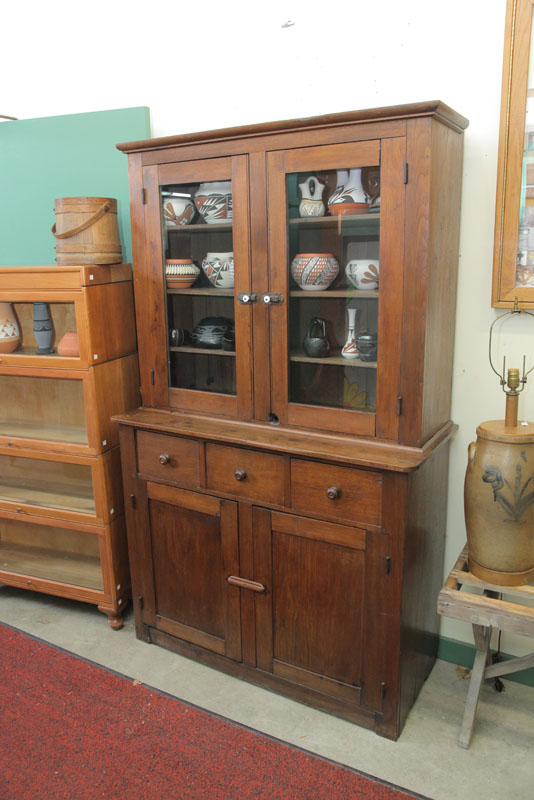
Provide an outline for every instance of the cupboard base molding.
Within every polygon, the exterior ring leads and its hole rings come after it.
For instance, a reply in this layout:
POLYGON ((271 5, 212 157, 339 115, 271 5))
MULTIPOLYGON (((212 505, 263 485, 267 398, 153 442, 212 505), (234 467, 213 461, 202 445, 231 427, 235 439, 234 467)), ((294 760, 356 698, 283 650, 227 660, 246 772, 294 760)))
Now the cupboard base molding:
POLYGON ((390 725, 383 729, 381 715, 369 712, 357 706, 300 686, 277 676, 228 660, 223 657, 175 638, 165 633, 152 628, 147 628, 150 643, 160 646, 197 662, 281 695, 368 729, 373 730, 386 738, 397 740, 400 731, 390 725))

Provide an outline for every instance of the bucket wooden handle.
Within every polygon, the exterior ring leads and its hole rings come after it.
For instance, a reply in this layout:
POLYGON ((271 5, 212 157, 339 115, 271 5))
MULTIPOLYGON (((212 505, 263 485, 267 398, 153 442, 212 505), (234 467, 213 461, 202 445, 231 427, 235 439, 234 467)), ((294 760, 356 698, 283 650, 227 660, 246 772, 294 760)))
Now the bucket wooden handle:
POLYGON ((51 231, 57 239, 65 239, 77 234, 93 225, 97 221, 110 209, 110 204, 105 202, 94 215, 84 222, 70 230, 59 234, 56 233, 56 224, 52 225, 51 231))

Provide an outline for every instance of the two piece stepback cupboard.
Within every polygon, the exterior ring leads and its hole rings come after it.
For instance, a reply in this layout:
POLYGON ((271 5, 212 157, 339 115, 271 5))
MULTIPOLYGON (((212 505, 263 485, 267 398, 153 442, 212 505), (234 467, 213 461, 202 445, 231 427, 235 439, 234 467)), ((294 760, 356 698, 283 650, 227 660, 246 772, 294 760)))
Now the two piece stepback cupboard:
POLYGON ((441 586, 446 509, 449 441, 455 431, 450 412, 463 138, 467 120, 438 101, 206 132, 117 145, 128 154, 134 255, 134 282, 143 407, 118 416, 136 627, 138 637, 367 727, 395 740, 433 663, 437 645, 436 597, 441 586), (233 253, 234 282, 210 283, 205 270, 189 288, 170 288, 165 279, 166 260, 190 259, 200 267, 204 259, 227 262, 233 253), (334 258, 340 270, 330 285, 304 289, 290 265, 301 255, 334 258), (226 210, 212 222, 207 213, 181 223, 169 199, 222 198, 226 189, 226 210), (357 173, 369 195, 341 212, 330 204, 337 190, 357 173), (344 273, 348 261, 371 261, 379 271, 379 283, 356 288, 344 273), (342 356, 350 320, 378 346, 353 359, 342 356), (302 346, 315 318, 331 346, 326 354, 302 346), (326 208, 321 216, 306 216, 300 204, 311 186, 326 208))

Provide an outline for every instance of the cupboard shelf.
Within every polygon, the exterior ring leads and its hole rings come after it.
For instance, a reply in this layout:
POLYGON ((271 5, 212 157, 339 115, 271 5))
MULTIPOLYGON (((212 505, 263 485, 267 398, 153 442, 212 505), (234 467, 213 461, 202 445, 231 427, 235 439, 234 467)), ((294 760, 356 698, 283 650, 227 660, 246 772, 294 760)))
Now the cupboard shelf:
POLYGON ((349 300, 372 299, 379 299, 379 294, 378 290, 358 290, 351 288, 339 289, 315 291, 297 290, 290 290, 290 297, 305 299, 323 298, 327 299, 344 298, 349 300))
POLYGON ((307 356, 304 351, 293 351, 290 356, 291 361, 306 363, 313 363, 326 366, 333 365, 337 365, 350 368, 364 368, 377 369, 377 362, 362 361, 360 358, 352 359, 343 358, 340 354, 340 350, 332 352, 329 356, 322 358, 315 358, 307 356))
POLYGON ((194 347, 183 346, 179 347, 169 346, 169 352, 177 352, 214 356, 229 356, 235 358, 236 354, 235 351, 227 351, 222 349, 194 347))

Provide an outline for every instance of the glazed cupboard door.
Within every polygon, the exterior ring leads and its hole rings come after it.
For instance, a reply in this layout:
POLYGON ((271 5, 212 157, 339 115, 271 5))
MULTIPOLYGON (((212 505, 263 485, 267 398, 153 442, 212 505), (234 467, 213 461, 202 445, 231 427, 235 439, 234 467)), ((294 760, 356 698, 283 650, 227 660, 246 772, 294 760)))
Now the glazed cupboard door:
POLYGON ((251 311, 247 299, 250 294, 248 233, 249 223, 247 176, 247 157, 238 156, 144 167, 143 186, 146 193, 145 220, 146 239, 144 275, 135 286, 145 296, 143 306, 154 316, 141 322, 140 344, 146 356, 141 363, 151 366, 148 373, 142 375, 144 405, 180 408, 248 418, 251 414, 251 311))
POLYGON ((143 617, 145 623, 185 641, 235 660, 241 660, 240 589, 227 581, 228 576, 239 574, 237 504, 155 483, 147 482, 148 513, 150 524, 150 546, 143 569, 151 569, 154 584, 143 603, 143 617))
POLYGON ((403 274, 405 138, 401 137, 273 152, 268 154, 269 240, 272 297, 270 302, 272 371, 271 385, 272 411, 285 424, 394 439, 398 437, 397 399, 399 390, 403 274))
MULTIPOLYGON (((379 650, 383 641, 384 616, 381 612, 382 598, 373 597, 373 589, 384 576, 378 576, 380 560, 384 563, 388 537, 359 528, 254 508, 254 580, 267 590, 256 595, 256 632, 258 668, 309 689, 359 707, 381 712, 381 687, 384 677, 381 673, 379 650)), ((381 595, 387 594, 387 587, 381 586, 381 595)))

